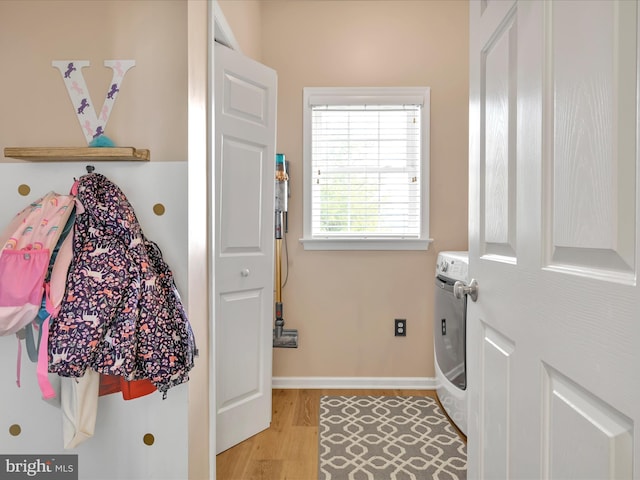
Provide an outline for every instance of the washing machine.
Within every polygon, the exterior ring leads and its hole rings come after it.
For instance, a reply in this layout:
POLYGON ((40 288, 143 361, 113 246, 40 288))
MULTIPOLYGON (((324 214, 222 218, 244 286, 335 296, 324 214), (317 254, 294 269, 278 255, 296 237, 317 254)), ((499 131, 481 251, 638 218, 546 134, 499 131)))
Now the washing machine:
POLYGON ((447 251, 438 253, 435 276, 434 313, 434 346, 437 395, 446 412, 459 429, 466 435, 467 429, 467 391, 466 356, 466 329, 467 295, 463 295, 458 299, 454 294, 454 284, 458 281, 468 284, 468 252, 456 251, 447 251))

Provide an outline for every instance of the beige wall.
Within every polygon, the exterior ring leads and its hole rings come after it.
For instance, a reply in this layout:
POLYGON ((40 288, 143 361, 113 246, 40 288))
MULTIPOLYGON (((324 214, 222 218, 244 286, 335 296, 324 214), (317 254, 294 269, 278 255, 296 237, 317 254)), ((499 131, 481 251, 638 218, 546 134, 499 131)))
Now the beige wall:
POLYGON ((106 133, 117 145, 151 149, 151 161, 187 161, 187 69, 186 0, 144 1, 129 1, 1 0, 0 5, 0 60, 3 72, 0 93, 0 149, 9 146, 87 146, 59 71, 51 65, 52 60, 89 60, 92 65, 82 70, 97 111, 102 105, 113 72, 102 64, 106 59, 133 59, 137 64, 126 74, 106 128, 106 133))
MULTIPOLYGON (((274 352, 274 376, 418 377, 433 376, 433 279, 437 251, 467 249, 468 67, 468 4, 462 1, 349 1, 289 1, 271 0, 261 3, 261 61, 278 72, 278 122, 277 151, 285 154, 291 165, 291 194, 288 235, 289 277, 283 293, 285 327, 299 329, 300 345, 298 349, 279 349, 274 352), (431 86, 431 189, 430 232, 434 242, 427 252, 327 252, 305 251, 298 240, 302 235, 302 89, 307 86, 431 86), (407 338, 394 338, 393 318, 407 318, 407 338)), ((227 18, 233 30, 246 23, 234 14, 242 8, 254 8, 242 1, 220 2, 224 12, 235 12, 227 18)), ((252 42, 244 33, 244 26, 235 34, 243 49, 252 42)))
POLYGON ((257 0, 217 0, 228 23, 232 28, 233 34, 243 54, 248 57, 261 62, 262 54, 262 5, 266 2, 257 0))

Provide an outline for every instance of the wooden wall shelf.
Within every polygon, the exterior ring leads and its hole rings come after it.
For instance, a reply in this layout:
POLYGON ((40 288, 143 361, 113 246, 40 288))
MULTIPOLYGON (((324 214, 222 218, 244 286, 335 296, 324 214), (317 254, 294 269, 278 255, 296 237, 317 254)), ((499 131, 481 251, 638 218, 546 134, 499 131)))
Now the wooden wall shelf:
POLYGON ((85 160, 102 161, 150 161, 150 151, 147 149, 138 149, 131 147, 5 147, 3 156, 17 159, 33 161, 81 161, 85 160))

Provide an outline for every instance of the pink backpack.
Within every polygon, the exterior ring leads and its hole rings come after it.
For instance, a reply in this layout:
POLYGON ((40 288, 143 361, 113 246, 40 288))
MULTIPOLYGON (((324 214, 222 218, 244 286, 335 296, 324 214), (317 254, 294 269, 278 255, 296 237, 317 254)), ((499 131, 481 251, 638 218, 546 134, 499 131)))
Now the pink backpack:
MULTIPOLYGON (((24 328, 36 319, 44 299, 49 314, 55 314, 56 308, 60 305, 64 291, 64 284, 71 257, 71 234, 59 253, 51 277, 51 289, 45 282, 52 254, 74 209, 76 197, 49 192, 43 197, 32 203, 15 216, 0 236, 0 323, 0 337, 15 333, 19 340, 24 337, 24 328)), ((46 363, 44 372, 38 371, 38 379, 45 398, 51 398, 55 395, 46 377, 46 363)), ((21 342, 18 342, 17 384, 20 385, 21 342)), ((48 321, 43 324, 43 342, 47 339, 48 321)))
POLYGON ((35 318, 41 306, 44 290, 44 281, 49 265, 52 252, 55 247, 75 204, 74 196, 60 195, 50 191, 45 196, 26 207, 12 220, 0 237, 0 245, 4 245, 0 251, 0 336, 8 335, 19 331, 35 318))

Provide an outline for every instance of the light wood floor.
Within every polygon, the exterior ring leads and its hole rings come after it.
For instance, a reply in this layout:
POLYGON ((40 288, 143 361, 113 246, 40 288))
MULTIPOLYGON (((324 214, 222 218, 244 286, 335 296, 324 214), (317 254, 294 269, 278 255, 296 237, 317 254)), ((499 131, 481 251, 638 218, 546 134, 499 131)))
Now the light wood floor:
MULTIPOLYGON (((217 480, 317 480, 318 466, 318 435, 319 403, 321 395, 371 395, 428 396, 436 398, 435 392, 428 390, 402 390, 380 389, 371 390, 295 389, 274 389, 273 394, 273 414, 270 428, 218 455, 216 461, 217 480)), ((466 442, 466 438, 460 433, 462 439, 466 442)))

